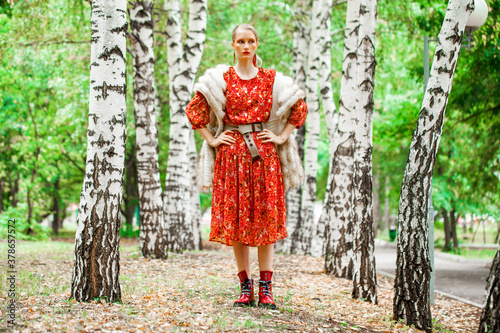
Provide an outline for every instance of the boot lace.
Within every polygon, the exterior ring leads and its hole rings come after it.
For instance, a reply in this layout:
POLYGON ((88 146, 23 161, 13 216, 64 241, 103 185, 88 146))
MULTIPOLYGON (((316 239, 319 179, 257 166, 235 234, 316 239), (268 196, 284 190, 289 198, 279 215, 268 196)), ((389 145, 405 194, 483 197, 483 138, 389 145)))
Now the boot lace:
POLYGON ((272 297, 271 290, 271 285, 272 281, 266 281, 260 280, 259 282, 261 289, 261 291, 262 295, 266 295, 270 297, 272 297))
POLYGON ((246 295, 250 295, 251 293, 251 288, 252 284, 250 280, 247 277, 244 282, 241 283, 241 293, 246 295))

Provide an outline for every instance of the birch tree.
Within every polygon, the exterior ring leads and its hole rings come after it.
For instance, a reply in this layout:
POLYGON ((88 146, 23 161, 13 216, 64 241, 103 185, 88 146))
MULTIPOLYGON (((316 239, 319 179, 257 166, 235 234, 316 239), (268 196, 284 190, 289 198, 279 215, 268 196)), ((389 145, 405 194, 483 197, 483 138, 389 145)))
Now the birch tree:
POLYGON ((320 219, 326 219, 325 239, 325 269, 336 276, 349 279, 353 279, 354 261, 353 245, 354 229, 353 209, 354 205, 354 194, 352 190, 354 174, 355 127, 351 126, 356 122, 358 104, 357 90, 357 54, 358 44, 360 0, 348 0, 344 44, 343 65, 339 106, 339 119, 333 142, 332 154, 330 158, 331 174, 329 189, 325 198, 325 203, 322 214, 327 215, 320 219))
POLYGON ((192 180, 191 180, 189 168, 195 168, 197 165, 189 165, 189 145, 191 128, 185 114, 185 108, 191 99, 195 76, 201 59, 205 37, 207 5, 206 0, 191 0, 189 4, 189 19, 188 30, 185 43, 181 40, 182 26, 179 0, 167 0, 165 6, 168 16, 166 31, 169 73, 170 97, 170 141, 165 192, 164 211, 167 245, 168 250, 177 252, 194 248, 193 221, 192 211, 189 207, 191 200, 192 180))
POLYGON ((87 137, 87 150, 86 169, 81 193, 75 240, 75 258, 70 297, 80 302, 87 302, 97 298, 103 298, 110 302, 121 302, 121 291, 119 281, 119 230, 121 219, 120 207, 122 198, 126 132, 126 60, 127 4, 126 0, 92 0, 91 5, 91 50, 89 115, 87 137))
MULTIPOLYGON (((294 81, 301 89, 305 89, 306 74, 307 68, 307 50, 309 49, 310 31, 310 9, 312 4, 312 0, 297 0, 294 5, 295 27, 293 35, 293 53, 294 59, 293 63, 294 81)), ((276 250, 289 254, 291 253, 291 246, 293 242, 297 242, 299 234, 294 232, 299 224, 301 217, 302 185, 298 188, 289 190, 286 195, 287 211, 287 227, 288 237, 282 241, 277 243, 276 250)), ((302 126, 297 132, 296 139, 298 144, 300 157, 303 161, 304 152, 305 126, 302 126)))
POLYGON ((376 64, 375 57, 375 34, 377 11, 377 0, 361 0, 359 12, 360 21, 358 41, 357 76, 358 98, 356 111, 357 115, 357 121, 354 125, 356 131, 355 135, 353 184, 352 189, 354 193, 354 204, 352 217, 354 225, 354 249, 355 261, 353 281, 353 298, 364 299, 373 303, 377 303, 376 284, 377 286, 374 251, 374 241, 372 205, 372 154, 373 146, 372 133, 373 99, 375 68, 376 64))
POLYGON ((393 302, 394 320, 403 320, 407 324, 428 332, 432 331, 429 287, 431 272, 428 244, 428 200, 431 187, 432 175, 442 131, 446 107, 458 58, 461 48, 461 43, 467 19, 474 8, 474 0, 450 0, 441 30, 437 38, 437 44, 428 85, 425 92, 421 109, 410 146, 409 155, 404 175, 399 203, 398 219, 397 260, 395 282, 395 294, 393 302))
POLYGON ((306 83, 306 96, 308 107, 308 113, 306 125, 306 143, 304 167, 305 167, 305 183, 303 187, 302 196, 300 219, 292 235, 291 253, 310 254, 310 248, 313 224, 314 205, 316 196, 317 163, 318 151, 318 143, 320 128, 318 85, 320 59, 318 50, 320 46, 321 36, 322 0, 313 0, 311 20, 311 26, 310 43, 308 51, 308 61, 306 83))
POLYGON ((200 229, 201 213, 201 208, 198 187, 197 189, 196 182, 196 173, 197 169, 192 166, 196 166, 198 161, 198 156, 196 148, 195 140, 194 131, 191 131, 190 137, 189 148, 189 153, 190 177, 191 182, 190 191, 190 205, 192 221, 193 239, 193 249, 202 250, 202 242, 200 229))
MULTIPOLYGON (((321 36, 320 67, 319 89, 321 96, 321 100, 330 143, 330 157, 332 154, 334 135, 338 120, 338 115, 334 101, 333 96, 331 80, 331 37, 330 33, 331 27, 331 11, 333 3, 331 0, 324 0, 322 6, 323 17, 322 22, 321 36)), ((321 214, 320 218, 311 238, 311 254, 314 256, 320 256, 324 255, 325 239, 325 233, 327 220, 324 214, 321 214)), ((325 201, 329 191, 328 184, 331 182, 327 182, 327 188, 325 192, 325 201)), ((331 178, 331 167, 328 176, 331 178)))
POLYGON ((500 331, 500 247, 499 247, 492 264, 487 282, 486 293, 486 297, 484 303, 478 331, 479 333, 498 332, 500 331))
POLYGON ((156 125, 155 95, 156 91, 154 73, 153 30, 154 24, 152 12, 154 3, 148 0, 131 2, 131 7, 129 11, 131 31, 130 38, 133 55, 134 77, 134 110, 136 129, 136 151, 139 194, 140 238, 140 249, 144 257, 155 258, 166 258, 165 245, 163 229, 163 206, 158 157, 158 131, 156 125))

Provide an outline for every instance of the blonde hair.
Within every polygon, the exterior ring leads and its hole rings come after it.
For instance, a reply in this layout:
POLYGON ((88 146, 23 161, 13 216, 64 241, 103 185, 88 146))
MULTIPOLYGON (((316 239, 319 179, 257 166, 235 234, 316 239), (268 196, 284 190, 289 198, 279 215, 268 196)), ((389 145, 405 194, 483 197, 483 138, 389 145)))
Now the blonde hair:
MULTIPOLYGON (((257 42, 258 42, 258 35, 256 30, 252 25, 248 24, 238 24, 234 29, 232 33, 232 39, 233 43, 235 41, 238 30, 245 30, 249 31, 253 33, 257 42)), ((256 54, 257 62, 257 67, 261 67, 262 63, 262 59, 256 54)))
POLYGON ((258 35, 256 30, 252 25, 248 24, 239 24, 239 25, 235 27, 232 33, 232 40, 234 43, 238 30, 245 30, 249 31, 253 33, 255 37, 257 42, 258 42, 258 35))

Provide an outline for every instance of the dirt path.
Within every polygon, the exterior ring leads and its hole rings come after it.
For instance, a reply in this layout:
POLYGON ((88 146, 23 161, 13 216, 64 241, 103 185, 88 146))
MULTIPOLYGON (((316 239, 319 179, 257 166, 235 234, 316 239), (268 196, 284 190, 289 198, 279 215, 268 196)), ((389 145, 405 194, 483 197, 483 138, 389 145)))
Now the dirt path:
MULTIPOLYGON (((226 332, 282 332, 286 331, 309 332, 414 332, 416 331, 392 320, 392 280, 379 276, 378 286, 379 304, 375 305, 350 298, 351 282, 324 274, 322 259, 294 255, 290 256, 276 255, 275 266, 274 293, 279 310, 231 308, 238 294, 236 270, 231 250, 214 244, 207 245, 204 251, 171 254, 167 260, 148 260, 140 257, 137 242, 124 240, 122 244, 120 279, 123 304, 108 304, 97 301, 90 303, 79 303, 69 300, 73 262, 72 245, 62 243, 46 243, 44 250, 23 252, 21 243, 19 279, 20 298, 17 302, 18 329, 23 332, 51 331, 56 332, 100 332, 109 331, 132 332, 195 331, 226 332), (57 250, 52 247, 59 244, 57 250)), ((436 321, 435 332, 475 332, 478 324, 479 310, 475 307, 439 296, 432 312, 436 321)), ((252 251, 253 271, 257 271, 255 251, 252 251)), ((3 287, 1 296, 5 303, 6 295, 3 287)), ((6 272, 6 267, 2 266, 2 272, 6 272)))

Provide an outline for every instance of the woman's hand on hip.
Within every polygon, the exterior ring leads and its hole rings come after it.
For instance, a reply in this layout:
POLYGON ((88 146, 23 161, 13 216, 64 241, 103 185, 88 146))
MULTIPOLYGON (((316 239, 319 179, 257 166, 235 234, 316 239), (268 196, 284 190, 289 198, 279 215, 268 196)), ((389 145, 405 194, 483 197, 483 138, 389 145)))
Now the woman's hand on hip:
POLYGON ((257 134, 257 138, 261 139, 263 143, 266 143, 271 142, 276 144, 279 145, 283 144, 286 140, 286 139, 280 136, 275 135, 273 132, 268 129, 264 129, 264 130, 260 132, 257 134))
POLYGON ((226 130, 217 137, 212 140, 209 142, 207 141, 209 145, 213 147, 217 147, 222 144, 226 145, 230 145, 236 142, 235 138, 228 134, 232 134, 233 132, 229 130, 226 130))

